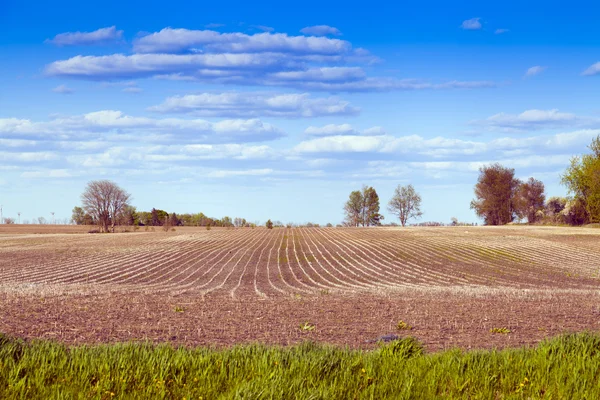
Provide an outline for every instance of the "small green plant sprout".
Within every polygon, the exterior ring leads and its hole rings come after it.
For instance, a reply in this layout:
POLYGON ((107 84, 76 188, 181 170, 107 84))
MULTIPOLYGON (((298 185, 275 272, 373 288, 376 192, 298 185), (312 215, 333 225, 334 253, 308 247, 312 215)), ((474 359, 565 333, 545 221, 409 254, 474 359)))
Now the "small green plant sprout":
POLYGON ((490 329, 490 333, 499 334, 506 334, 511 333, 511 330, 505 327, 500 327, 502 328, 492 328, 490 329))
POLYGON ((300 325, 300 330, 304 332, 309 332, 314 330, 316 326, 308 322, 306 322, 300 325))
POLYGON ((400 320, 396 325, 396 329, 399 331, 407 330, 411 330, 414 328, 403 320, 400 320))
POLYGON ((182 313, 186 310, 181 306, 175 306, 174 309, 175 312, 178 313, 182 313))

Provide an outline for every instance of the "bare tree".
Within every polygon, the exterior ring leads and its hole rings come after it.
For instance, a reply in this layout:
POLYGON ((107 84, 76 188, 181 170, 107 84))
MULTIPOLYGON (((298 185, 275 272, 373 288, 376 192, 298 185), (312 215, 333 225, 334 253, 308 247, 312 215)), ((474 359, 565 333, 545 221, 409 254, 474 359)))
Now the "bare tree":
POLYGON ((102 232, 109 232, 109 226, 111 226, 113 233, 115 225, 118 221, 118 217, 122 209, 127 206, 131 196, 114 182, 106 180, 90 181, 81 197, 83 208, 99 225, 102 232))
POLYGON ((419 218, 422 214, 420 209, 422 198, 415 190, 413 186, 409 184, 409 185, 405 187, 398 185, 395 190, 394 195, 388 204, 388 210, 392 213, 398 216, 403 228, 407 221, 412 218, 419 218))
POLYGON ((527 217, 528 223, 533 224, 540 218, 539 215, 545 209, 545 193, 544 195, 545 188, 543 182, 539 181, 531 177, 527 182, 522 183, 517 190, 516 197, 516 212, 518 217, 521 218, 527 217))

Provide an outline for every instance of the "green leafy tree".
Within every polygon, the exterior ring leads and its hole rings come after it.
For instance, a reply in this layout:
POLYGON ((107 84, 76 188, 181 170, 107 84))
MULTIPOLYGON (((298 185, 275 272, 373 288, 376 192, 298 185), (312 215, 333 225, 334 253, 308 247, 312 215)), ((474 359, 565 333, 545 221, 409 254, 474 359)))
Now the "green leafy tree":
POLYGON ((86 214, 83 208, 77 206, 73 208, 72 212, 72 216, 71 220, 73 224, 80 225, 84 225, 85 223, 85 216, 86 214))
POLYGON ((416 191, 413 186, 410 184, 406 186, 398 185, 395 190, 394 194, 388 204, 388 210, 392 213, 398 216, 401 224, 404 227, 409 219, 418 218, 422 217, 421 206, 421 196, 416 191))
POLYGON ((568 188, 569 192, 585 209, 585 218, 586 222, 600 222, 600 134, 592 142, 589 147, 593 152, 590 154, 585 154, 580 157, 572 157, 570 165, 561 177, 561 182, 568 188))
POLYGON ((517 213, 516 194, 520 187, 521 183, 514 175, 514 169, 506 168, 497 163, 486 166, 480 167, 480 173, 477 184, 475 186, 475 193, 476 199, 472 200, 470 207, 475 210, 476 214, 483 219, 486 225, 503 225, 513 221, 517 213))
POLYGON ((350 226, 359 227, 362 221, 362 213, 364 200, 361 191, 356 190, 351 192, 349 198, 344 206, 344 210, 346 215, 345 220, 346 225, 350 226))
POLYGON ((379 213, 380 207, 379 201, 379 197, 377 193, 373 187, 363 186, 362 193, 361 193, 363 202, 362 206, 361 215, 361 222, 363 226, 377 226, 381 224, 380 220, 381 221, 384 217, 379 213))

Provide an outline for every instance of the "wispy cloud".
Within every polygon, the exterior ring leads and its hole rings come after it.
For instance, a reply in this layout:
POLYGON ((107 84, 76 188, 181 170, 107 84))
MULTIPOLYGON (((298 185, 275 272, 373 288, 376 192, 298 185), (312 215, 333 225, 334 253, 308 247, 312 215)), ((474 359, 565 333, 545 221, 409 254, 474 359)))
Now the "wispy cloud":
POLYGON ((300 32, 306 35, 319 36, 330 36, 328 35, 337 36, 341 36, 342 34, 340 30, 334 27, 326 25, 318 25, 306 27, 300 30, 300 32))
POLYGON ((533 66, 528 69, 525 74, 525 77, 532 77, 540 74, 546 70, 548 68, 545 66, 533 66))
POLYGON ((223 27, 225 26, 225 24, 217 23, 210 23, 205 25, 205 28, 209 29, 213 29, 223 27))
POLYGON ((82 115, 56 118, 45 122, 36 122, 26 119, 0 119, 0 133, 21 136, 25 135, 46 137, 51 134, 64 139, 70 138, 75 139, 87 136, 95 137, 117 132, 121 135, 128 134, 143 136, 151 134, 172 137, 175 141, 178 136, 183 136, 188 139, 210 143, 247 142, 270 140, 283 136, 283 132, 272 125, 257 119, 235 119, 212 122, 200 119, 188 119, 172 118, 158 119, 142 117, 128 116, 119 111, 109 110, 103 110, 82 115))
POLYGON ((507 33, 511 31, 508 29, 502 28, 498 28, 500 29, 496 29, 494 33, 497 35, 507 33))
POLYGON ((322 127, 311 126, 306 129, 304 133, 311 136, 326 136, 349 135, 361 135, 368 136, 385 135, 385 130, 381 127, 377 126, 362 130, 355 129, 352 125, 348 124, 329 124, 322 127))
POLYGON ((274 28, 269 26, 261 25, 253 25, 253 27, 260 30, 264 32, 272 32, 276 29, 274 28))
POLYGON ((482 24, 480 23, 480 19, 481 18, 477 17, 473 18, 463 21, 461 25, 461 28, 465 30, 478 30, 482 28, 482 24))
POLYGON ((590 76, 600 74, 600 62, 597 62, 586 69, 582 74, 582 75, 586 76, 590 76))
POLYGON ((295 94, 297 93, 280 94, 260 92, 227 92, 225 93, 206 93, 191 95, 169 97, 162 104, 148 108, 151 111, 165 113, 184 113, 197 116, 212 117, 217 116, 243 118, 264 116, 292 118, 327 116, 336 115, 358 115, 359 109, 336 97, 314 98, 309 93, 295 94))
POLYGON ((60 85, 52 89, 53 92, 63 94, 72 94, 74 91, 70 88, 63 84, 64 85, 60 85))
POLYGON ((130 86, 123 89, 122 88, 122 92, 127 93, 131 93, 135 94, 143 92, 143 89, 140 88, 136 86, 130 86))
POLYGON ((122 30, 117 30, 115 26, 102 28, 92 32, 70 32, 58 34, 52 39, 45 40, 47 42, 59 46, 78 46, 99 45, 103 45, 116 42, 122 38, 123 32, 122 30))
POLYGON ((531 109, 518 114, 499 113, 482 120, 471 121, 470 124, 488 129, 497 130, 508 132, 525 132, 533 130, 562 128, 567 126, 576 127, 600 127, 600 118, 579 116, 572 113, 560 112, 558 109, 544 110, 531 109))

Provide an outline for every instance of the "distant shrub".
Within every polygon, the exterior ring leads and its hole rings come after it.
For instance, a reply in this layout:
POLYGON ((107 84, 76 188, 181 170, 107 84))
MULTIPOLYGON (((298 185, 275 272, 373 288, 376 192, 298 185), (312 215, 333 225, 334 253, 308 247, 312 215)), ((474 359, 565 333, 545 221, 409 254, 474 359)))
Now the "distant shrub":
POLYGON ((101 232, 97 229, 91 229, 93 230, 89 230, 88 233, 93 234, 99 233, 101 232))
POLYGON ((273 229, 273 223, 270 219, 268 220, 267 221, 265 225, 267 229, 273 229))

